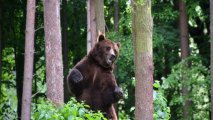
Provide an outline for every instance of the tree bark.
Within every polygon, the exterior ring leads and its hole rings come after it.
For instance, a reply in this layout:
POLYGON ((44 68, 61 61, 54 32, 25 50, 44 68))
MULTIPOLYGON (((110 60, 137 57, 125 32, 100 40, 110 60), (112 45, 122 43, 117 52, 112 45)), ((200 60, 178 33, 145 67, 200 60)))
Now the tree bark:
POLYGON ((114 31, 118 31, 119 29, 119 10, 120 12, 119 5, 119 0, 115 0, 114 3, 114 31))
POLYGON ((180 16, 179 20, 180 24, 179 22, 180 26, 180 31, 181 47, 181 59, 184 59, 188 57, 189 55, 189 49, 188 34, 189 34, 188 31, 188 19, 186 11, 186 6, 184 1, 183 0, 179 0, 179 6, 180 16))
POLYGON ((18 102, 17 108, 18 120, 21 120, 21 115, 22 99, 23 83, 23 79, 24 63, 24 58, 22 50, 18 50, 19 48, 15 46, 15 56, 16 72, 16 90, 18 102))
MULTIPOLYGON (((187 15, 185 2, 183 0, 179 0, 179 9, 180 13, 179 22, 180 30, 181 52, 181 58, 182 60, 186 59, 189 55, 189 43, 188 38, 189 40, 188 35, 189 35, 188 30, 188 19, 187 15)), ((187 99, 186 99, 184 103, 183 104, 183 119, 186 120, 190 118, 190 114, 188 109, 190 105, 190 101, 187 99)), ((188 97, 189 91, 187 89, 187 85, 186 87, 183 83, 182 91, 182 95, 186 97, 186 98, 188 97)), ((183 74, 183 80, 186 80, 186 77, 185 79, 183 74)))
POLYGON ((103 33, 105 33, 105 26, 104 11, 104 0, 95 0, 95 7, 96 21, 96 32, 98 35, 99 30, 100 31, 103 33))
MULTIPOLYGON (((64 75, 66 76, 68 72, 68 38, 67 29, 68 25, 67 20, 67 0, 62 0, 62 22, 63 20, 62 25, 62 45, 63 61, 63 67, 64 75)), ((64 101, 65 103, 69 101, 69 96, 68 87, 66 83, 66 77, 64 77, 64 101)))
POLYGON ((60 0, 45 0, 44 3, 44 20, 45 40, 45 45, 46 65, 46 72, 47 92, 47 96, 52 102, 58 106, 62 104, 64 100, 63 87, 63 73, 62 54, 62 47, 61 38, 60 19, 60 0))
MULTIPOLYGON (((1 0, 0 1, 0 90, 1 90, 1 87, 2 83, 1 85, 2 81, 2 49, 3 51, 2 46, 2 4, 1 0)), ((0 91, 0 98, 2 98, 1 91, 0 91)))
POLYGON ((34 52, 34 33, 35 15, 35 0, 28 0, 27 3, 27 8, 26 23, 25 40, 25 55, 24 72, 24 78, 23 87, 22 110, 21 119, 24 120, 30 120, 31 112, 31 102, 32 88, 33 70, 34 52))
MULTIPOLYGON (((22 99, 23 83, 24 60, 24 47, 21 45, 24 45, 24 38, 23 40, 25 26, 26 22, 25 24, 24 22, 26 19, 26 9, 25 4, 22 4, 23 12, 23 16, 22 20, 23 22, 21 22, 21 27, 18 29, 20 30, 19 35, 15 35, 15 33, 13 33, 14 41, 15 62, 16 74, 16 90, 18 103, 17 108, 18 120, 21 120, 22 99)), ((14 32, 16 31, 15 28, 13 28, 14 32)), ((14 15, 13 13, 12 15, 14 15)))
POLYGON ((96 24, 95 11, 95 1, 93 0, 87 0, 87 53, 89 53, 90 49, 95 45, 96 41, 96 35, 97 37, 96 30, 97 32, 96 28, 96 24))
POLYGON ((96 38, 98 34, 98 31, 102 31, 100 32, 105 33, 105 28, 104 11, 104 4, 103 0, 87 0, 87 53, 89 53, 90 49, 94 46, 97 41, 96 38))
MULTIPOLYGON (((20 4, 21 10, 20 8, 17 12, 17 9, 12 11, 14 12, 8 14, 9 16, 13 16, 11 19, 13 20, 8 20, 12 27, 6 32, 9 32, 10 38, 14 41, 11 41, 13 45, 14 49, 15 61, 15 65, 16 79, 15 77, 16 83, 16 87, 17 105, 17 110, 18 120, 21 120, 21 115, 22 99, 23 83, 24 59, 24 46, 23 48, 24 42, 24 33, 26 22, 25 24, 26 16, 26 4, 22 3, 20 4), (13 23, 15 23, 13 18, 15 17, 16 13, 22 13, 23 15, 23 17, 21 17, 19 27, 17 28, 14 27, 18 27, 13 23)), ((2 9, 4 11, 3 14, 7 12, 2 9)), ((2 0, 1 2, 3 2, 2 0)), ((4 5, 3 3, 2 5, 4 5)), ((2 17, 4 17, 3 15, 2 17)))
POLYGON ((210 33, 211 47, 211 120, 213 119, 213 0, 210 0, 210 33))
POLYGON ((133 17, 133 21, 132 25, 133 31, 134 54, 135 58, 134 63, 135 61, 135 76, 136 80, 135 97, 135 120, 153 120, 153 67, 152 38, 153 22, 151 14, 151 0, 146 0, 142 1, 138 0, 135 0, 133 4, 133 9, 132 13, 133 17))

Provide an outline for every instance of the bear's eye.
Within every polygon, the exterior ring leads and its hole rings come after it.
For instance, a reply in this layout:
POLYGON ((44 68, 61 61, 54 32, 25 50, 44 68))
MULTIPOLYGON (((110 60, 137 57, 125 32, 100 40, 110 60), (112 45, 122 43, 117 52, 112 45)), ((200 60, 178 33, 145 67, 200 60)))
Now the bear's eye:
POLYGON ((114 49, 115 54, 117 55, 118 53, 116 49, 114 49))
POLYGON ((107 46, 106 49, 108 51, 112 48, 109 46, 107 46))

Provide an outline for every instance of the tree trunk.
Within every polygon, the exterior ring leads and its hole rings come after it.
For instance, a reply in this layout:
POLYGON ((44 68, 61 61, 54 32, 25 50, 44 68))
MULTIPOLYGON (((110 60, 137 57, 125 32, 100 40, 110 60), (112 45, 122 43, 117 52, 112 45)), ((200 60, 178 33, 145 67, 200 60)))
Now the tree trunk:
POLYGON ((180 26, 180 31, 181 47, 181 59, 184 59, 188 57, 189 55, 189 49, 188 34, 189 34, 188 31, 188 19, 186 11, 186 6, 184 1, 183 0, 179 0, 179 6, 180 16, 179 20, 180 24, 179 22, 180 26))
POLYGON ((213 119, 213 0, 210 0, 210 33, 211 47, 211 120, 213 119))
POLYGON ((104 11, 104 4, 103 0, 87 0, 87 53, 89 53, 90 49, 94 46, 97 41, 96 38, 98 34, 98 31, 102 31, 100 32, 105 33, 105 28, 104 11))
POLYGON ((120 12, 119 7, 119 0, 115 0, 114 3, 114 31, 118 31, 119 29, 119 10, 120 12))
MULTIPOLYGON (((62 25, 62 45, 63 61, 63 67, 64 75, 66 76, 68 72, 68 38, 67 29, 68 25, 67 20, 67 0, 62 0, 62 22, 63 20, 62 25)), ((64 99, 65 103, 69 101, 69 96, 68 87, 66 83, 66 77, 64 77, 64 99)))
MULTIPOLYGON (((186 6, 184 1, 183 0, 179 0, 179 9, 180 13, 179 22, 180 30, 181 52, 181 58, 182 60, 186 59, 189 55, 189 49, 188 34, 189 34, 188 31, 188 20, 186 10, 186 6)), ((186 99, 184 104, 183 102, 183 119, 186 120, 189 118, 190 118, 189 110, 188 109, 190 105, 190 101, 187 99, 186 99)), ((186 97, 188 97, 189 91, 187 89, 187 85, 186 87, 183 83, 182 91, 182 95, 186 97)), ((183 80, 185 80, 187 79, 183 77, 183 80)))
POLYGON ((23 89, 22 108, 21 119, 24 120, 30 120, 31 112, 31 102, 32 88, 33 70, 34 51, 34 33, 35 15, 35 0, 28 0, 27 3, 27 10, 26 23, 25 40, 25 55, 24 72, 24 76, 23 89))
POLYGON ((57 105, 57 106, 62 104, 63 102, 64 97, 63 90, 63 73, 62 54, 62 47, 61 38, 60 19, 60 0, 45 0, 44 3, 44 20, 45 40, 45 45, 46 65, 46 72, 47 92, 47 96, 51 101, 57 105))
POLYGON ((96 35, 97 37, 96 30, 97 32, 96 28, 96 24, 95 11, 95 1, 93 0, 87 0, 87 53, 89 53, 90 49, 95 45, 96 41, 96 35))
POLYGON ((1 91, 2 75, 2 49, 3 51, 2 46, 2 4, 1 0, 0 1, 0 98, 2 98, 1 91))
POLYGON ((133 34, 134 51, 135 61, 135 76, 136 80, 135 97, 135 120, 153 120, 153 67, 152 38, 153 22, 151 14, 151 0, 146 0, 142 1, 138 0, 135 0, 133 4, 133 9, 132 13, 133 17, 133 24, 132 22, 133 34))
MULTIPOLYGON (((104 0, 95 0, 95 7, 96 21, 96 32, 98 35, 98 31, 102 31, 100 32, 105 33, 105 27, 104 12, 104 0)), ((95 37, 97 37, 96 35, 95 37)))
POLYGON ((17 106, 18 120, 21 120, 21 115, 22 99, 23 83, 23 79, 24 63, 24 58, 22 50, 18 50, 19 48, 15 46, 15 56, 16 72, 16 89, 18 104, 17 106))
MULTIPOLYGON (((15 61, 16 75, 16 89, 18 104, 17 106, 18 120, 21 120, 22 99, 23 83, 24 60, 24 46, 23 48, 24 42, 24 33, 26 22, 25 24, 26 16, 26 4, 23 3, 22 5, 21 3, 22 9, 21 8, 23 15, 20 26, 19 30, 15 30, 15 26, 13 29, 13 34, 14 39, 13 44, 14 42, 15 61), (18 34, 14 33, 14 32, 18 32, 18 34)), ((11 15, 15 16, 16 12, 13 12, 11 15)))

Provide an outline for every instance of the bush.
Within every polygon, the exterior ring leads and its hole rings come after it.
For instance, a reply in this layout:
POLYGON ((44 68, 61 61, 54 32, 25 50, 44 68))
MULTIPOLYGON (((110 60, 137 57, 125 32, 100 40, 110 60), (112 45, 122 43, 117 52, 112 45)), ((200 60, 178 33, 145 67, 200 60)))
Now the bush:
POLYGON ((153 91, 155 92, 153 93, 154 97, 154 120, 169 120, 171 115, 170 114, 170 107, 168 107, 166 98, 164 97, 163 90, 160 85, 160 82, 159 81, 155 81, 154 85, 153 85, 155 89, 158 89, 153 91))
POLYGON ((72 99, 66 104, 65 104, 58 108, 55 107, 50 101, 46 100, 42 100, 41 103, 37 104, 37 106, 34 105, 33 108, 32 118, 30 119, 35 120, 107 120, 100 111, 96 112, 94 112, 90 110, 88 110, 89 108, 89 106, 83 103, 81 103, 77 102, 74 98, 70 98, 72 99))
POLYGON ((191 104, 188 110, 190 114, 190 119, 196 119, 208 120, 209 118, 210 104, 210 97, 209 99, 210 93, 210 73, 208 69, 204 66, 203 66, 201 61, 203 61, 198 57, 190 57, 185 60, 181 62, 173 67, 172 72, 167 78, 163 79, 162 89, 163 88, 164 89, 164 93, 167 97, 168 102, 171 109, 172 118, 177 119, 181 119, 182 117, 182 107, 185 101, 188 100, 192 103, 191 104), (183 96, 181 91, 183 86, 185 86, 189 92, 187 96, 183 96))

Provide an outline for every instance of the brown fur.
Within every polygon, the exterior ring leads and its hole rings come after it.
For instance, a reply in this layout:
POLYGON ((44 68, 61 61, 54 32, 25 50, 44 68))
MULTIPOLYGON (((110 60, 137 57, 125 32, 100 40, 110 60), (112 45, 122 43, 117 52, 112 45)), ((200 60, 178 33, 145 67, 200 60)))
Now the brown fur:
POLYGON ((111 41, 100 35, 98 39, 99 41, 92 49, 87 56, 84 57, 78 64, 73 67, 78 70, 79 70, 83 77, 83 78, 84 79, 77 83, 73 82, 73 78, 69 73, 68 78, 68 83, 71 89, 71 90, 75 95, 78 101, 85 101, 86 104, 90 105, 91 109, 96 110, 101 110, 105 115, 108 119, 118 120, 117 119, 116 113, 113 106, 113 103, 117 102, 123 94, 120 88, 118 90, 118 85, 117 85, 115 77, 113 73, 114 61, 118 56, 119 52, 119 47, 121 46, 117 43, 114 43, 111 41), (116 57, 112 62, 109 62, 108 58, 109 58, 112 52, 110 54, 110 49, 111 51, 112 49, 115 54, 115 58, 116 57))

